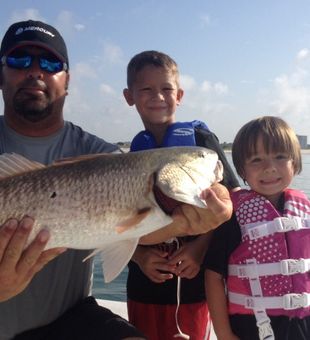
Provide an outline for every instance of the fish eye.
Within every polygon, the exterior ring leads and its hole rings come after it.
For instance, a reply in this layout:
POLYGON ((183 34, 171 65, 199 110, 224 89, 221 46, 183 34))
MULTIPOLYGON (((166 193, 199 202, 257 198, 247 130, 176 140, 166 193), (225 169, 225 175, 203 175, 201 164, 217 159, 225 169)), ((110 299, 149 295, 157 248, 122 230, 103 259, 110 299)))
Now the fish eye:
POLYGON ((199 150, 198 153, 198 157, 203 158, 205 157, 205 153, 201 150, 199 150))

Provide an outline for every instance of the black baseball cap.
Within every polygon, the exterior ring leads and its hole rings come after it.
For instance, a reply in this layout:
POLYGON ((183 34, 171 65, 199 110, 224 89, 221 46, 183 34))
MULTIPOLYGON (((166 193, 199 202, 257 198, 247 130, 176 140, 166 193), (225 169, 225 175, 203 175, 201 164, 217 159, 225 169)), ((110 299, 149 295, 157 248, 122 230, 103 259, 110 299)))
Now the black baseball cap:
POLYGON ((47 24, 40 21, 27 20, 27 21, 16 22, 9 27, 3 38, 1 45, 0 54, 0 58, 5 55, 7 55, 15 49, 22 46, 33 45, 45 48, 57 56, 61 61, 66 62, 69 67, 69 64, 67 50, 64 40, 59 32, 52 26, 47 24))

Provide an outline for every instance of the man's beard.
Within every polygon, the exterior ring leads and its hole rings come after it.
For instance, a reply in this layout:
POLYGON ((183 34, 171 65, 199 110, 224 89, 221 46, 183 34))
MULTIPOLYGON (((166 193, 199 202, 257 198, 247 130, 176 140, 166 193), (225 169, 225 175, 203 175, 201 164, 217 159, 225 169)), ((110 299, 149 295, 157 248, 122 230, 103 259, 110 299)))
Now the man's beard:
POLYGON ((27 96, 17 93, 14 99, 14 108, 16 113, 21 116, 26 120, 32 122, 38 122, 46 118, 52 112, 50 103, 49 99, 46 95, 41 98, 27 94, 27 96))
POLYGON ((50 98, 47 89, 46 84, 41 80, 31 79, 27 79, 22 83, 20 84, 19 89, 15 94, 13 99, 13 103, 15 112, 26 120, 32 122, 38 122, 43 120, 52 113, 52 107, 50 98), (36 92, 32 92, 32 89, 36 89, 36 92))

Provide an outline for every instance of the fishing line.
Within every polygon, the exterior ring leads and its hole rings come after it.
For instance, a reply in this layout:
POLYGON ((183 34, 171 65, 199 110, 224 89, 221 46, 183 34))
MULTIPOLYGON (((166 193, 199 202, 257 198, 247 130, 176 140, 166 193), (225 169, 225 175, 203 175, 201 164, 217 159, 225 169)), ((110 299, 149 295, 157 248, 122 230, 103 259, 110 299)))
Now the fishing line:
MULTIPOLYGON (((181 280, 180 276, 177 276, 177 305, 175 314, 176 326, 179 333, 175 334, 174 337, 177 338, 190 339, 190 336, 182 332, 182 331, 180 328, 178 320, 178 311, 180 306, 181 288, 181 280)), ((177 238, 175 238, 178 250, 180 246, 177 238)))

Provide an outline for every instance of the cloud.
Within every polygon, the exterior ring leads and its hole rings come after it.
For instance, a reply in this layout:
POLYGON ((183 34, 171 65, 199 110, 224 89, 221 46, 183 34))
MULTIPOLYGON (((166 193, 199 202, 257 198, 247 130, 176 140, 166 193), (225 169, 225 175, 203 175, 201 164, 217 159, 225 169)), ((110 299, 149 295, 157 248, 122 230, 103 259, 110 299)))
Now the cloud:
POLYGON ((113 64, 122 64, 123 62, 123 52, 121 48, 117 45, 112 43, 106 43, 108 42, 104 43, 103 52, 104 59, 109 62, 113 64))
POLYGON ((217 82, 213 83, 209 81, 205 80, 204 82, 203 80, 201 87, 201 91, 205 93, 211 93, 217 95, 224 95, 228 93, 228 85, 225 84, 221 82, 217 82))
POLYGON ((208 81, 203 81, 202 86, 201 84, 201 89, 202 91, 207 93, 211 91, 212 87, 211 83, 208 81))
POLYGON ((84 78, 93 79, 97 78, 97 73, 93 67, 89 64, 84 62, 79 62, 74 65, 74 69, 71 72, 72 76, 77 80, 84 78))
POLYGON ((114 89, 109 85, 104 83, 100 84, 100 92, 104 94, 110 95, 114 95, 115 93, 114 89))
POLYGON ((201 120, 209 124, 212 130, 223 132, 225 137, 223 140, 231 140, 231 131, 225 131, 226 126, 229 130, 229 125, 223 125, 223 121, 230 120, 233 114, 235 109, 232 104, 228 102, 227 94, 229 93, 228 85, 220 81, 214 82, 207 80, 203 80, 202 82, 198 82, 195 78, 189 75, 181 75, 180 78, 181 85, 185 92, 185 95, 180 106, 179 107, 177 113, 177 119, 181 121, 186 121, 194 119, 201 120))
POLYGON ((77 31, 81 31, 85 30, 85 25, 81 24, 75 24, 74 26, 77 31))
POLYGON ((283 113, 298 115, 304 115, 307 111, 309 114, 310 104, 310 87, 305 84, 304 81, 307 75, 304 70, 298 70, 291 75, 284 75, 277 77, 274 81, 274 85, 276 97, 275 101, 273 103, 276 110, 279 114, 285 114, 283 113))
POLYGON ((211 24, 211 20, 209 15, 208 14, 204 14, 200 16, 200 22, 202 27, 206 27, 210 25, 211 24))
POLYGON ((195 79, 192 76, 188 75, 180 75, 180 79, 181 87, 186 91, 195 91, 201 94, 206 94, 206 93, 210 94, 221 95, 227 94, 229 92, 228 85, 227 85, 222 82, 218 82, 212 83, 211 81, 205 80, 199 85, 195 79))
POLYGON ((189 91, 196 88, 196 82, 194 78, 192 76, 188 75, 182 75, 181 73, 180 78, 180 82, 181 86, 185 91, 189 91))
POLYGON ((272 87, 269 92, 271 112, 282 117, 293 127, 297 134, 309 135, 310 127, 310 91, 309 72, 305 69, 297 67, 295 71, 290 74, 283 74, 275 78, 272 83, 272 87))
POLYGON ((305 48, 302 49, 298 52, 296 57, 297 61, 299 61, 309 58, 310 54, 310 53, 309 49, 305 48))
POLYGON ((55 25, 60 32, 66 37, 72 36, 75 33, 76 29, 76 25, 74 21, 74 16, 72 12, 65 10, 61 10, 57 17, 55 25))
POLYGON ((14 11, 10 19, 9 20, 10 23, 19 22, 17 21, 22 21, 30 19, 34 20, 45 21, 44 17, 38 12, 40 11, 34 8, 28 8, 23 10, 17 11, 19 10, 14 11))
POLYGON ((220 95, 227 94, 228 92, 228 86, 225 84, 221 82, 216 82, 218 83, 215 83, 213 87, 214 87, 214 90, 216 94, 220 95))

